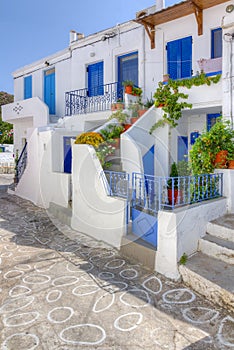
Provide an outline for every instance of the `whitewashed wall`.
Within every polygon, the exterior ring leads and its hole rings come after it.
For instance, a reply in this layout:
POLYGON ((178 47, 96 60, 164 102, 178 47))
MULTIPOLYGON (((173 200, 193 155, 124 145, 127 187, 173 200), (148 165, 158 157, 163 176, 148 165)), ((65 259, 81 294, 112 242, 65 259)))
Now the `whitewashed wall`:
POLYGON ((72 164, 72 199, 73 203, 71 225, 74 229, 87 234, 99 240, 101 240, 115 247, 120 248, 121 240, 126 230, 126 207, 127 203, 124 199, 108 197, 102 179, 102 172, 103 170, 92 146, 84 145, 78 145, 74 144, 72 150, 73 159, 72 164))
POLYGON ((44 208, 48 208, 51 201, 62 206, 67 207, 71 192, 70 185, 70 174, 59 173, 52 171, 52 145, 51 141, 52 135, 52 130, 42 130, 37 128, 33 128, 31 136, 28 140, 28 159, 27 166, 18 185, 16 186, 15 194, 32 202, 36 205, 44 208))
POLYGON ((198 240, 205 235, 206 230, 206 226, 208 222, 225 214, 226 212, 226 198, 223 199, 213 200, 174 210, 174 212, 160 211, 158 217, 158 245, 155 266, 156 271, 170 278, 177 279, 179 278, 178 263, 182 255, 185 253, 189 256, 197 251, 198 240))

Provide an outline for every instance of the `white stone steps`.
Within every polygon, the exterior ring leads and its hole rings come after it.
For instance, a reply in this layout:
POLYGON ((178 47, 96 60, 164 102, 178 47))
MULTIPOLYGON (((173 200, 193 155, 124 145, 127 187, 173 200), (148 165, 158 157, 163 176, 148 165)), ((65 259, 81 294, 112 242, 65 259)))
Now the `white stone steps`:
POLYGON ((213 236, 229 241, 234 242, 234 214, 227 214, 225 215, 212 221, 207 224, 207 233, 213 236))
POLYGON ((212 257, 210 257, 200 252, 199 252, 189 258, 185 265, 180 265, 179 269, 183 282, 194 290, 208 299, 214 303, 226 308, 230 311, 234 313, 234 265, 232 265, 212 257))
POLYGON ((234 242, 228 241, 211 235, 207 235, 198 241, 198 251, 201 251, 202 253, 217 259, 219 259, 226 263, 234 265, 234 242))

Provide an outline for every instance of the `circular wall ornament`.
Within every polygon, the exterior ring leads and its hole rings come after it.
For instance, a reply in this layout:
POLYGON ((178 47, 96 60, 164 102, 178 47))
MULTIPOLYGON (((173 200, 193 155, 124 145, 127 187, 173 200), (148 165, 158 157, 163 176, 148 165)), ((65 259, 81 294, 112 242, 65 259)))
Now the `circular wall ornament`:
POLYGON ((234 4, 231 4, 226 7, 226 11, 227 13, 231 13, 234 9, 234 4))

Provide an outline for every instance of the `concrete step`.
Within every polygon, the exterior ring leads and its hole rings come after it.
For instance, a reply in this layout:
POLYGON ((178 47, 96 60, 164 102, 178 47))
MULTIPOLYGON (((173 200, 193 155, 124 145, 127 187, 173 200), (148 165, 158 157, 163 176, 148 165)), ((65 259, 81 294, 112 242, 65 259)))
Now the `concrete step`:
POLYGON ((195 291, 204 296, 211 301, 227 309, 232 312, 234 312, 234 265, 228 264, 222 261, 208 256, 200 252, 199 252, 194 255, 188 259, 187 264, 179 266, 179 270, 184 283, 190 287, 195 291))
POLYGON ((147 267, 151 270, 155 270, 155 265, 156 251, 152 246, 143 240, 132 234, 128 234, 128 235, 123 237, 121 242, 121 246, 120 250, 121 254, 142 264, 147 267))
POLYGON ((207 234, 207 235, 199 240, 198 245, 198 251, 201 251, 202 253, 217 259, 219 259, 226 263, 234 265, 234 242, 229 241, 207 234))
POLYGON ((57 218, 60 222, 69 226, 71 225, 72 209, 70 205, 66 208, 52 202, 51 202, 49 206, 48 211, 57 218))
POLYGON ((227 214, 223 216, 208 223, 207 226, 207 233, 209 234, 228 241, 234 242, 234 214, 227 214))

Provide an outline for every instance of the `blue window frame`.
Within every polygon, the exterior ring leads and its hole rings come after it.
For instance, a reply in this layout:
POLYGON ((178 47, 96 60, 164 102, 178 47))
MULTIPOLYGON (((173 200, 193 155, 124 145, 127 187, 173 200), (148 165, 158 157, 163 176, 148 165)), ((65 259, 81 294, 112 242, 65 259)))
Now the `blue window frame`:
POLYGON ((176 79, 187 78, 191 77, 192 73, 192 37, 190 36, 188 37, 172 41, 167 43, 167 69, 171 79, 176 79))
POLYGON ((222 28, 216 28, 218 29, 213 29, 211 32, 211 58, 215 58, 222 57, 222 28))
POLYGON ((207 130, 208 132, 215 123, 216 123, 217 119, 217 118, 221 116, 221 114, 217 113, 215 114, 207 114, 207 130))
POLYGON ((90 97, 92 96, 103 95, 103 63, 102 61, 97 63, 89 65, 87 68, 88 76, 88 96, 90 97))
POLYGON ((24 99, 27 99, 32 98, 32 76, 30 75, 31 76, 24 77, 24 99))
POLYGON ((128 80, 129 80, 133 81, 136 86, 138 86, 138 52, 131 52, 133 53, 126 54, 118 57, 118 81, 120 85, 121 85, 123 81, 128 80))

